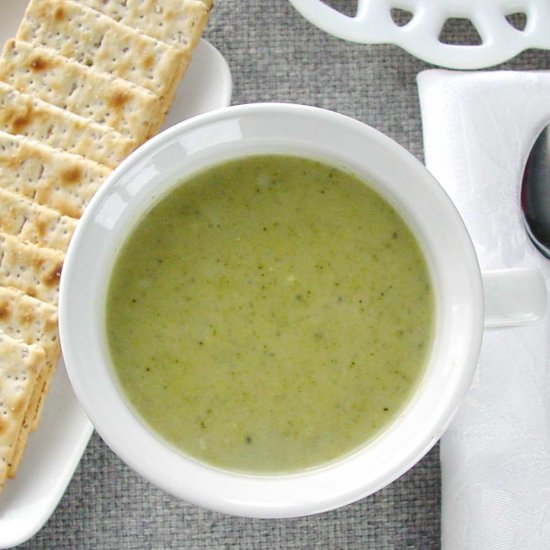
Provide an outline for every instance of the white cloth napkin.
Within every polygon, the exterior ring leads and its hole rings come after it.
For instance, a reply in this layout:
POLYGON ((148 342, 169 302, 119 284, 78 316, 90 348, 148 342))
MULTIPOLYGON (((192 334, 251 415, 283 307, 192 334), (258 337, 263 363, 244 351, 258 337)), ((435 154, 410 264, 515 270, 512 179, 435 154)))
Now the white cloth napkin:
MULTIPOLYGON (((442 550, 550 550, 550 374, 549 355, 550 325, 548 314, 544 321, 528 327, 489 330, 485 332, 481 355, 476 375, 466 398, 441 442, 442 494, 442 550)), ((426 165, 447 191, 460 211, 473 239, 482 269, 528 266, 539 267, 550 282, 550 261, 543 259, 530 243, 524 229, 519 202, 519 190, 524 163, 537 134, 550 119, 550 72, 482 72, 464 73, 430 69, 420 74, 418 80, 423 125, 426 165)))

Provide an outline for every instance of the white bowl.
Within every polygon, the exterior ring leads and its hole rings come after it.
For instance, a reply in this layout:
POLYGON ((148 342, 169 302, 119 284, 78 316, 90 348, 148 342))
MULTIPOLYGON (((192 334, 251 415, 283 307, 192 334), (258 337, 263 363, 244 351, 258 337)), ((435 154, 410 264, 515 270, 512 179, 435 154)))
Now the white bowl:
POLYGON ((470 238, 453 204, 436 181, 412 155, 381 133, 351 118, 317 108, 284 104, 258 104, 232 107, 193 118, 166 131, 143 146, 117 168, 89 205, 71 242, 62 275, 60 305, 60 328, 63 352, 68 372, 77 396, 101 437, 126 463, 150 481, 174 495, 207 508, 237 515, 260 517, 290 517, 321 512, 353 502, 387 485, 416 463, 439 439, 470 384, 479 351, 483 328, 483 295, 480 271, 470 238), (426 371, 417 391, 398 419, 370 443, 339 461, 306 472, 289 475, 251 475, 226 472, 201 463, 178 452, 149 430, 130 409, 112 371, 105 336, 105 312, 106 290, 114 261, 122 243, 147 209, 188 176, 216 163, 241 156, 262 153, 287 153, 319 159, 349 169, 370 183, 398 210, 414 232, 426 256, 433 281, 436 300, 435 338, 426 371))

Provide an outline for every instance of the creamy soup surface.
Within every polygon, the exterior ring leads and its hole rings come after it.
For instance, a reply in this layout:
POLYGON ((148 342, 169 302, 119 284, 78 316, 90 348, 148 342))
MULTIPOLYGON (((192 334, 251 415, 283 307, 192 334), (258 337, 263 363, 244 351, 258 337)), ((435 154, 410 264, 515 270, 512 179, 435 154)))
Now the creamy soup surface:
POLYGON ((413 235, 399 215, 384 199, 352 174, 318 162, 297 157, 272 155, 250 157, 222 164, 192 177, 159 202, 139 223, 118 254, 109 286, 106 310, 107 340, 118 382, 138 415, 158 435, 187 455, 223 469, 255 473, 288 473, 315 467, 341 457, 368 442, 401 413, 422 378, 432 338, 435 302, 426 262, 413 235))

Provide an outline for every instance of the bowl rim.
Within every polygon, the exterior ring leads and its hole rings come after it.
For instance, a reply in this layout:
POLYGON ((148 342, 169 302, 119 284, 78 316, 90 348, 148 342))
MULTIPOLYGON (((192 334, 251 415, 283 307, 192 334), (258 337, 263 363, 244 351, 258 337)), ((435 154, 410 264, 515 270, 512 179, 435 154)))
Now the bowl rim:
MULTIPOLYGON (((283 103, 259 103, 228 107, 189 119, 163 132, 136 150, 113 171, 91 201, 80 221, 70 244, 62 273, 59 304, 59 326, 64 357, 70 379, 78 399, 102 438, 129 466, 161 488, 183 499, 214 510, 250 517, 291 517, 321 512, 353 502, 376 491, 397 478, 417 462, 437 441, 447 427, 466 392, 474 372, 480 348, 483 329, 483 295, 480 270, 471 240, 459 214, 446 193, 421 163, 401 146, 377 130, 353 118, 317 107, 283 103), (256 117, 287 121, 290 125, 307 120, 359 136, 383 149, 400 161, 440 203, 454 240, 460 241, 461 261, 467 281, 463 281, 470 299, 467 321, 461 324, 462 352, 460 365, 454 365, 455 371, 447 369, 440 374, 439 384, 444 385, 447 398, 433 414, 438 418, 424 427, 422 437, 413 444, 408 444, 406 453, 398 460, 389 460, 385 473, 367 482, 357 481, 357 486, 352 487, 351 478, 346 482, 346 490, 336 488, 352 462, 356 476, 358 471, 357 455, 364 455, 367 447, 353 454, 351 462, 348 457, 320 468, 296 474, 269 476, 223 472, 177 454, 177 461, 169 461, 173 467, 178 461, 188 461, 184 474, 193 478, 185 482, 174 482, 172 473, 150 464, 155 454, 144 457, 136 442, 120 441, 115 422, 107 422, 107 416, 97 410, 106 404, 90 393, 89 380, 83 375, 81 365, 90 358, 73 344, 78 332, 84 329, 79 321, 77 277, 84 278, 79 262, 89 246, 89 233, 97 214, 134 168, 195 131, 216 125, 252 120, 256 117), (232 497, 226 489, 221 496, 215 489, 221 485, 231 487, 232 497), (321 486, 332 483, 331 491, 321 486)), ((93 277, 85 281, 88 289, 93 287, 93 277)), ((138 418, 131 421, 139 425, 144 429, 138 418)), ((113 248, 114 244, 107 242, 103 246, 113 248)), ((205 165, 213 165, 218 161, 211 161, 205 165)), ((149 432, 149 438, 157 439, 149 432)))

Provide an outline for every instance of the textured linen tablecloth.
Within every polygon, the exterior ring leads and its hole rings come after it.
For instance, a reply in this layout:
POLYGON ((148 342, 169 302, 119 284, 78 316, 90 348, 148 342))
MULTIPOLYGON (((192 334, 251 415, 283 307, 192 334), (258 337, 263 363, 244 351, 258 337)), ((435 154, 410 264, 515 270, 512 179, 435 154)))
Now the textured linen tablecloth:
MULTIPOLYGON (((137 476, 110 451, 98 436, 94 434, 75 476, 55 513, 40 533, 19 548, 65 550, 94 549, 160 549, 179 548, 202 549, 414 549, 428 550, 440 547, 440 486, 438 449, 434 449, 410 471, 388 487, 359 502, 339 510, 310 517, 284 520, 264 520, 236 518, 200 509, 171 497, 137 476)), ((337 111, 365 122, 384 132, 422 159, 422 137, 415 76, 428 66, 393 46, 351 44, 329 36, 307 23, 286 0, 218 0, 204 36, 223 53, 231 68, 234 81, 233 104, 263 101, 278 101, 310 104, 337 111)), ((509 69, 550 69, 550 53, 530 51, 503 66, 509 69)))

